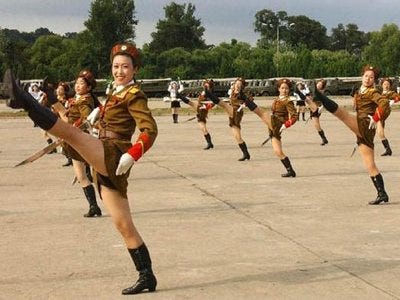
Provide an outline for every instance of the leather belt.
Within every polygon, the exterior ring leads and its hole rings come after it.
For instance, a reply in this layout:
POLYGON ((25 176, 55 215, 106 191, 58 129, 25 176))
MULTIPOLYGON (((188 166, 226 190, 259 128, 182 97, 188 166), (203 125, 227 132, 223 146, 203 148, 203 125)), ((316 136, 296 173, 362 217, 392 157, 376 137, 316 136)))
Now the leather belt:
POLYGON ((112 131, 107 130, 103 129, 100 129, 99 132, 99 138, 102 139, 115 139, 126 140, 130 140, 121 135, 112 131))

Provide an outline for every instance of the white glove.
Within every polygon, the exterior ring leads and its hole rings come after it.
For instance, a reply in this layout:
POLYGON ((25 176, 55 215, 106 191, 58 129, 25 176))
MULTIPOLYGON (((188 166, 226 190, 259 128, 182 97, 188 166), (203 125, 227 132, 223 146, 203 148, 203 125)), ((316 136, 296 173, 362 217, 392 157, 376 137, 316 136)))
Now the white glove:
POLYGON ((128 153, 124 153, 121 157, 115 174, 118 176, 124 174, 131 168, 135 161, 134 160, 132 156, 128 153))
POLYGON ((377 122, 376 123, 374 119, 373 120, 373 116, 369 115, 368 116, 370 120, 369 126, 368 129, 376 129, 377 125, 376 126, 377 122))
POLYGON ((99 137, 99 130, 95 128, 92 128, 91 135, 97 138, 99 137))
POLYGON ((297 93, 293 93, 293 95, 295 99, 292 100, 291 98, 292 102, 293 100, 300 101, 301 99, 300 97, 297 93))
POLYGON ((305 83, 305 86, 303 90, 300 91, 306 96, 310 94, 310 92, 309 88, 305 83))
POLYGON ((389 103, 390 107, 391 106, 395 103, 395 100, 390 100, 389 103))
POLYGON ((323 106, 322 105, 318 107, 318 113, 321 114, 323 109, 323 106))
POLYGON ((87 120, 92 126, 98 119, 100 114, 100 108, 98 107, 96 108, 88 115, 87 120))
POLYGON ((279 132, 282 133, 283 129, 284 130, 288 128, 284 125, 286 124, 282 124, 282 125, 279 132))
POLYGON ((241 104, 237 110, 237 112, 239 112, 246 106, 244 102, 243 104, 241 104))

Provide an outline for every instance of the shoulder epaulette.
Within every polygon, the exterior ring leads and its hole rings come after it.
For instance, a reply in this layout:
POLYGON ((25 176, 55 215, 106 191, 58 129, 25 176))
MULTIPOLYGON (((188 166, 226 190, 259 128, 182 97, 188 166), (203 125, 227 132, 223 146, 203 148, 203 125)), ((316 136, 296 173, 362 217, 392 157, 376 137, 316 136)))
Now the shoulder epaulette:
POLYGON ((140 89, 137 85, 133 85, 126 91, 131 94, 135 94, 139 92, 140 90, 140 89))

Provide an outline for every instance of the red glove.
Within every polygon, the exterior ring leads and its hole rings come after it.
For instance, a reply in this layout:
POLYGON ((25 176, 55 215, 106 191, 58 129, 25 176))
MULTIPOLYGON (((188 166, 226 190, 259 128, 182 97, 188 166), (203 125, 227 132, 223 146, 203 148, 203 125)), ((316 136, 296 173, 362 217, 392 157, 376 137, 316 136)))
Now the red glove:
POLYGON ((128 149, 127 153, 129 153, 135 161, 139 160, 141 157, 151 146, 150 138, 148 134, 146 133, 141 133, 138 138, 136 142, 132 147, 128 149))
POLYGON ((284 123, 284 124, 286 128, 288 128, 292 126, 293 124, 292 120, 290 119, 288 120, 284 123))
POLYGON ((209 110, 213 108, 213 104, 209 103, 207 103, 205 104, 206 110, 209 110))
POLYGON ((378 107, 375 112, 373 116, 372 117, 375 122, 377 122, 381 120, 381 114, 383 113, 381 108, 379 107, 378 107))
POLYGON ((82 122, 80 118, 72 124, 74 125, 72 126, 79 127, 80 126, 82 122))

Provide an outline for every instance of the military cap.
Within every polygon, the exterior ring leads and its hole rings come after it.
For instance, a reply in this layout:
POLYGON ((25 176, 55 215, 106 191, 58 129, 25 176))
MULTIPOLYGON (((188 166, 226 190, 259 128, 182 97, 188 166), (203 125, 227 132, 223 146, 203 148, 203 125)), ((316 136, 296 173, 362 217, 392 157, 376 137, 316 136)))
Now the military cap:
POLYGON ((91 87, 93 89, 94 89, 96 85, 96 81, 94 76, 93 73, 89 70, 86 69, 81 71, 80 72, 77 77, 79 78, 83 78, 91 87))
POLYGON ((283 79, 278 80, 277 85, 278 88, 284 83, 288 85, 289 89, 292 87, 292 83, 291 80, 290 80, 286 78, 281 78, 283 79))
POLYGON ((121 54, 130 56, 132 58, 133 64, 139 65, 140 61, 140 55, 138 50, 134 44, 130 43, 120 43, 115 45, 114 45, 111 50, 110 57, 110 62, 112 62, 114 57, 121 54))

